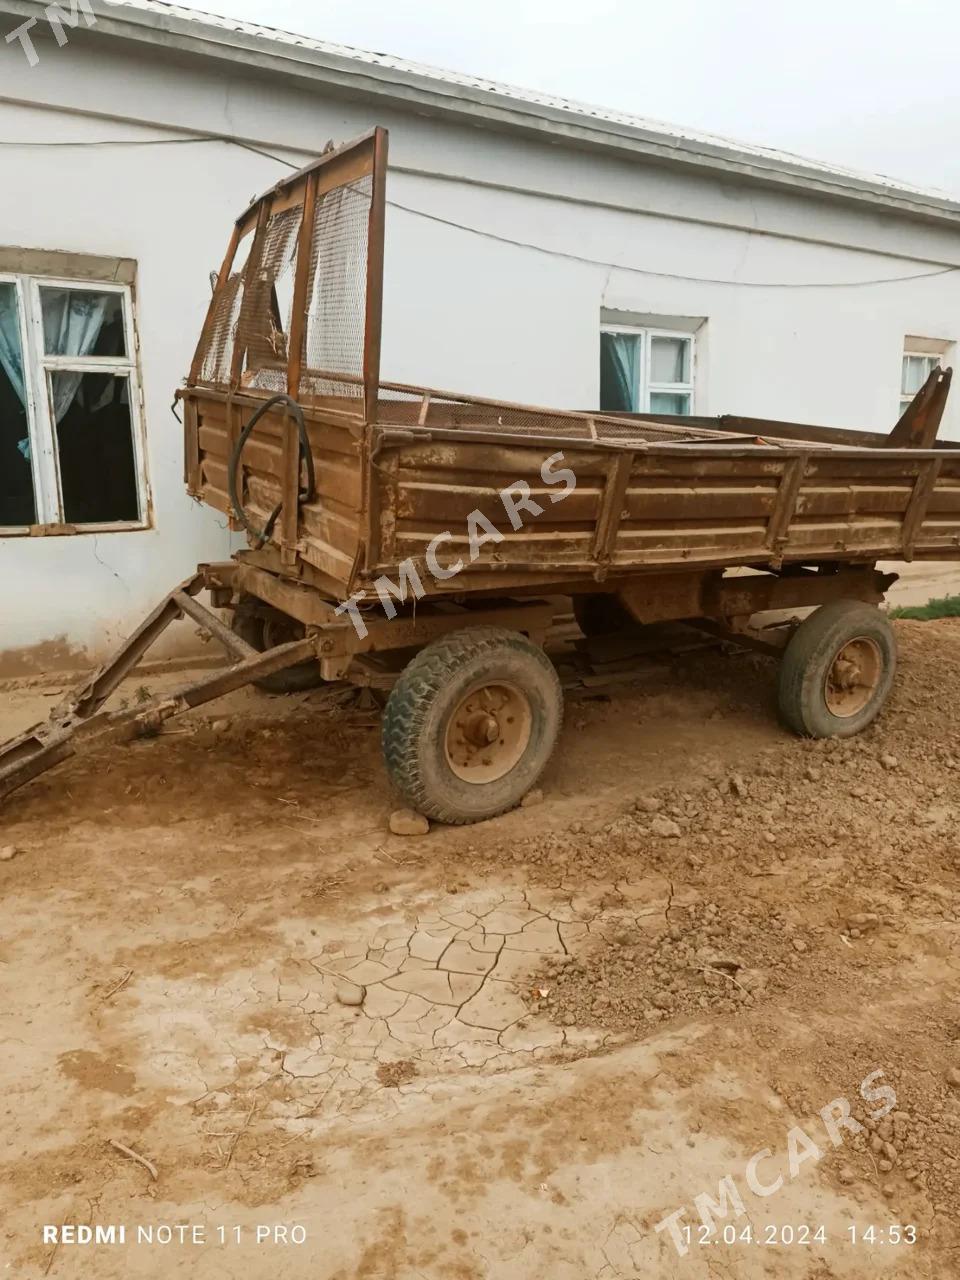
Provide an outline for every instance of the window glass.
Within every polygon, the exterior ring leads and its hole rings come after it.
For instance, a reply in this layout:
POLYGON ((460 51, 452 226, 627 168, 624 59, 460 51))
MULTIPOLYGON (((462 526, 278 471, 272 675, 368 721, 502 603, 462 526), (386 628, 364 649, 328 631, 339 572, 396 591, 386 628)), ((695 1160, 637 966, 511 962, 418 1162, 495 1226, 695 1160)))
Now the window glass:
POLYGON ((659 392, 651 392, 650 399, 650 413, 673 415, 690 415, 690 395, 686 393, 678 394, 659 392))
POLYGON ((11 528, 28 526, 36 523, 37 518, 33 479, 30 432, 26 405, 27 399, 21 338, 20 317, 17 288, 13 282, 0 282, 0 526, 11 528))
POLYGON ((601 329, 600 410, 606 412, 651 413, 661 415, 691 415, 694 411, 693 364, 694 338, 683 334, 644 329, 612 329, 601 329))
POLYGON ((689 383, 689 340, 683 338, 654 336, 651 340, 651 361, 650 380, 652 384, 673 383, 689 383))
POLYGON ((911 354, 904 353, 902 364, 900 408, 902 412, 908 407, 911 401, 927 380, 931 372, 941 364, 941 357, 937 355, 911 354))
POLYGON ((133 440, 129 377, 110 373, 81 373, 54 371, 49 376, 51 409, 56 423, 57 448, 64 521, 69 524, 85 524, 138 521, 141 517, 133 440))
POLYGON ((131 319, 129 290, 86 283, 72 287, 36 277, 24 276, 0 282, 0 534, 16 536, 32 526, 124 526, 141 524, 147 511, 139 458, 140 396, 135 365, 126 335, 131 319))
POLYGON ((123 318, 123 298, 121 294, 51 287, 44 287, 40 290, 43 321, 45 355, 66 357, 127 357, 123 318))

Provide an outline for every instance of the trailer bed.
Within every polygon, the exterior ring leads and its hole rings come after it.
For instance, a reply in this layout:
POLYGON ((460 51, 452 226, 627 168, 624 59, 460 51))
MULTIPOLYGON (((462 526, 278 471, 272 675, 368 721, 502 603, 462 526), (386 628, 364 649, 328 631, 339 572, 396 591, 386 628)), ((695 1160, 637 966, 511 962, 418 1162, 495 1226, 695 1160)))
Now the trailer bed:
POLYGON ((758 420, 669 419, 551 410, 382 381, 379 370, 387 137, 379 129, 278 184, 238 219, 182 399, 185 407, 186 479, 191 494, 262 536, 250 540, 261 565, 340 600, 413 566, 427 595, 505 590, 584 589, 654 572, 886 559, 948 559, 960 555, 960 448, 933 446, 950 374, 938 370, 889 437, 758 420), (301 411, 314 479, 305 491, 306 464, 286 402, 268 410, 238 450, 245 424, 277 393, 289 395, 301 411), (515 527, 506 522, 501 490, 524 485, 541 512, 515 527), (559 502, 542 469, 560 453, 576 484, 559 502), (468 522, 477 511, 501 532, 478 549, 471 545, 468 522), (442 545, 445 564, 463 562, 455 577, 427 572, 428 554, 442 545))

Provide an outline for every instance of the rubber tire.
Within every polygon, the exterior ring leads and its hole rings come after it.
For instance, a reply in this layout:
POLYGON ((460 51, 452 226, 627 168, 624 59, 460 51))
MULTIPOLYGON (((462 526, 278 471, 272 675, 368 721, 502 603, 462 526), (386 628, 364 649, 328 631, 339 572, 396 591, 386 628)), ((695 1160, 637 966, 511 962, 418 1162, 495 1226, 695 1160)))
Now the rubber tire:
POLYGON ((390 779, 410 807, 425 816, 448 824, 464 825, 493 818, 516 807, 539 778, 551 756, 563 719, 563 697, 556 670, 541 648, 520 633, 506 629, 477 626, 445 636, 424 648, 407 666, 392 690, 383 716, 382 735, 383 754, 390 779), (472 784, 457 777, 446 762, 445 743, 447 721, 471 686, 482 680, 509 680, 529 698, 532 716, 531 739, 517 764, 504 777, 483 785, 472 784))
MULTIPOLYGON (((252 682, 261 690, 275 694, 302 692, 318 687, 324 683, 318 661, 308 660, 294 666, 263 677, 252 682)), ((268 647, 265 641, 265 617, 272 609, 252 596, 242 595, 234 611, 231 625, 233 632, 260 653, 266 652, 268 647)), ((301 634, 305 634, 299 623, 280 614, 295 632, 299 627, 301 634)), ((299 638, 295 633, 290 639, 299 638)))
POLYGON ((629 612, 616 595, 607 593, 595 593, 573 596, 573 610, 577 623, 585 637, 604 636, 616 633, 637 625, 629 612))
POLYGON ((877 607, 855 600, 839 600, 822 606, 804 620, 791 637, 782 658, 779 679, 779 707, 784 724, 799 735, 817 738, 854 736, 868 726, 880 712, 891 691, 897 667, 897 648, 894 633, 888 618, 877 607), (880 680, 872 698, 856 716, 836 717, 826 706, 825 681, 835 658, 844 645, 861 636, 873 640, 879 647, 882 659, 880 680))

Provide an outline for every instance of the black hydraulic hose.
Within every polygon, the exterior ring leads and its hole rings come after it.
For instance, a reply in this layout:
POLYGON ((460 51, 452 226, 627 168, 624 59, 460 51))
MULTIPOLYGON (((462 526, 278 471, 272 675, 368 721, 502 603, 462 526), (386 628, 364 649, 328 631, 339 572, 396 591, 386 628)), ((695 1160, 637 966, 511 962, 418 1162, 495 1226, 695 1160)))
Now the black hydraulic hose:
POLYGON ((306 465, 306 485, 298 491, 298 505, 311 499, 315 490, 315 465, 306 431, 303 409, 293 398, 285 394, 277 394, 259 407, 243 428, 230 457, 228 471, 228 483, 229 495, 235 515, 255 540, 258 548, 269 539, 283 506, 282 500, 271 514, 263 530, 258 530, 250 521, 237 490, 237 478, 242 451, 252 432, 262 417, 272 408, 279 404, 284 404, 297 426, 299 438, 299 461, 306 465))

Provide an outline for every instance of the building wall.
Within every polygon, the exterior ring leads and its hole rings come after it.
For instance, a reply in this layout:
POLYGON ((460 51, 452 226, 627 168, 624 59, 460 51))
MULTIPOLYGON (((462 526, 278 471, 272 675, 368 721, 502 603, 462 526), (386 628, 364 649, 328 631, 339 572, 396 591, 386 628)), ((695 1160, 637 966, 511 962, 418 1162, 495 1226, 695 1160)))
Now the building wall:
MULTIPOLYGON (((286 171, 281 163, 228 142, 185 142, 183 130, 239 136, 302 164, 303 154, 381 123, 391 130, 383 376, 509 399, 567 407, 597 406, 601 314, 651 314, 705 319, 698 340, 697 412, 763 415, 839 426, 887 429, 897 417, 901 352, 906 333, 953 341, 960 326, 960 272, 861 288, 855 282, 933 272, 960 262, 960 231, 801 196, 444 123, 359 101, 344 102, 278 79, 193 60, 164 60, 79 31, 62 50, 48 43, 38 66, 30 69, 17 46, 0 45, 0 135, 5 168, 0 190, 0 244, 134 258, 138 262, 137 307, 155 526, 152 530, 56 538, 0 538, 0 575, 5 601, 0 630, 0 671, 22 661, 57 662, 100 654, 200 560, 226 557, 233 543, 221 517, 190 502, 182 489, 181 431, 169 410, 187 367, 231 221, 249 200, 286 171), (502 242, 492 235, 610 264, 595 265, 502 242), (397 204, 490 233, 484 236, 417 216, 397 204)), ((944 434, 960 439, 960 397, 951 405, 944 434)))

